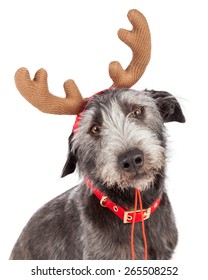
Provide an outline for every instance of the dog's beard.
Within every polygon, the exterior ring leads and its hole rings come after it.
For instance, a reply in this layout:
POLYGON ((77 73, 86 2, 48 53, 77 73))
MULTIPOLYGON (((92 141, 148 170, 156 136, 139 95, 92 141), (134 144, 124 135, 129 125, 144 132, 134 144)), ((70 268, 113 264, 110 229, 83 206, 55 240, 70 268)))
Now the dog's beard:
MULTIPOLYGON (((139 172, 134 174, 130 174, 116 170, 114 177, 109 174, 108 175, 110 176, 101 176, 99 177, 106 186, 106 187, 111 188, 115 186, 115 185, 119 188, 123 189, 131 187, 137 188, 141 190, 142 191, 149 189, 153 185, 155 181, 156 175, 160 174, 160 172, 161 171, 152 169, 153 170, 149 170, 149 172, 139 172)), ((111 169, 111 173, 112 175, 112 171, 111 169)))

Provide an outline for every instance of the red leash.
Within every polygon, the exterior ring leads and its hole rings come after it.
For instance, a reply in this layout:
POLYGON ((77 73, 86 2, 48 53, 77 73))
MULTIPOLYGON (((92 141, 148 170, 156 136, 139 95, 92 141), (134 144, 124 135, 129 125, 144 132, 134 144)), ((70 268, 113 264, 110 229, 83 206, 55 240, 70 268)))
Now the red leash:
MULTIPOLYGON (((134 214, 132 223, 131 236, 131 250, 132 260, 135 260, 135 256, 134 241, 134 235, 135 223, 137 207, 138 203, 138 199, 139 199, 140 209, 141 213, 143 213, 143 209, 141 195, 139 189, 135 189, 135 197, 134 210, 134 214)), ((144 246, 144 260, 147 260, 148 258, 148 249, 146 237, 145 226, 144 220, 144 216, 143 214, 141 215, 142 231, 144 246)))
POLYGON ((132 260, 135 260, 135 256, 134 241, 134 234, 135 226, 136 214, 138 202, 137 192, 135 188, 135 197, 134 208, 134 212, 132 224, 131 231, 131 250, 132 260))

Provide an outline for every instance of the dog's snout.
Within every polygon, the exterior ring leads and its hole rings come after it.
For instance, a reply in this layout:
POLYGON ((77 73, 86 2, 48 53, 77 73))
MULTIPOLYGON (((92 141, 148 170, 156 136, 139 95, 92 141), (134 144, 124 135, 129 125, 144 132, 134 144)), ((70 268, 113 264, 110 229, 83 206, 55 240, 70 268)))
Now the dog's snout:
POLYGON ((143 166, 144 162, 144 156, 143 152, 139 149, 136 149, 125 152, 118 157, 118 163, 122 170, 123 170, 129 173, 137 173, 139 169, 143 166))

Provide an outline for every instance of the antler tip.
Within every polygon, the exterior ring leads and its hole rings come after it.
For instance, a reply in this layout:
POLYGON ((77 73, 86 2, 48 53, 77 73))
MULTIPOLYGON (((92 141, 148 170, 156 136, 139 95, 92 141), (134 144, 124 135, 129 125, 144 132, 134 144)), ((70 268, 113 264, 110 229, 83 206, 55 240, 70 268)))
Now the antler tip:
POLYGON ((109 74, 111 78, 111 79, 115 79, 118 75, 121 70, 123 72, 124 71, 121 65, 118 61, 114 61, 110 63, 109 66, 109 74))
POLYGON ((74 85, 75 83, 73 79, 69 79, 64 82, 64 87, 72 84, 74 85))
POLYGON ((28 68, 22 67, 18 69, 15 74, 15 78, 26 74, 27 73, 29 73, 27 69, 28 68))
POLYGON ((133 9, 129 10, 129 11, 127 15, 129 19, 130 17, 134 16, 138 16, 136 17, 140 16, 143 16, 144 18, 144 16, 141 12, 136 9, 133 9))
POLYGON ((41 68, 35 73, 34 80, 35 81, 41 81, 45 83, 47 83, 47 79, 48 75, 47 71, 43 68, 41 68))
POLYGON ((15 83, 17 88, 23 96, 23 93, 21 93, 25 90, 21 90, 24 88, 24 84, 29 82, 31 81, 29 72, 26 67, 22 67, 20 68, 16 71, 14 79, 15 79, 15 83))
POLYGON ((69 79, 65 81, 64 84, 64 89, 67 97, 70 96, 72 97, 73 96, 77 99, 81 100, 79 101, 83 100, 84 100, 84 99, 81 94, 75 82, 73 81, 75 80, 69 79))

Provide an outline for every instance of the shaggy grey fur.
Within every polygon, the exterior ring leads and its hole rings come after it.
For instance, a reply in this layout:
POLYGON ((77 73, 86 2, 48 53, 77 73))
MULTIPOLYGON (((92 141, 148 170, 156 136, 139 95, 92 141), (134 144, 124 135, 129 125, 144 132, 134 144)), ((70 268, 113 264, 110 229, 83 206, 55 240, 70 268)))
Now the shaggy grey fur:
MULTIPOLYGON (((107 90, 101 94, 97 94, 87 105, 80 121, 78 130, 69 137, 69 155, 63 171, 63 177, 73 172, 77 166, 80 176, 90 178, 95 186, 103 192, 113 201, 123 207, 133 208, 135 188, 140 188, 144 208, 148 208, 156 198, 162 197, 161 205, 145 222, 149 259, 170 259, 177 243, 177 231, 171 206, 167 194, 165 186, 166 144, 166 135, 164 123, 172 121, 185 122, 181 108, 177 100, 170 93, 158 91, 137 91, 127 89, 107 90), (137 160, 132 162, 134 151, 138 153, 137 160)), ((10 259, 123 259, 131 259, 130 238, 131 224, 125 224, 107 208, 101 207, 99 201, 83 181, 81 184, 71 189, 50 201, 36 212, 23 230, 12 251, 10 259)), ((135 227, 135 247, 136 259, 142 259, 144 252, 141 223, 137 223, 135 227)))

